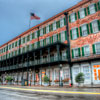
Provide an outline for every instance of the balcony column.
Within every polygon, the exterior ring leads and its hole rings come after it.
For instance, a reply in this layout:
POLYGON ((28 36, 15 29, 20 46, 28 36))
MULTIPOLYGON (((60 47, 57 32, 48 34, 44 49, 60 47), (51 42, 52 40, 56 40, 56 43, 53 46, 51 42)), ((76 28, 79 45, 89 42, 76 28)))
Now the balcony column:
MULTIPOLYGON (((34 86, 35 84, 35 65, 33 63, 34 69, 34 86)), ((35 63, 35 52, 33 53, 34 61, 35 63)))
POLYGON ((48 55, 49 67, 48 65, 49 69, 49 87, 50 85, 50 48, 48 48, 48 55))
MULTIPOLYGON (((17 58, 17 68, 19 68, 19 58, 17 58)), ((18 72, 17 74, 17 86, 18 84, 18 72)))
POLYGON ((29 79, 29 54, 27 54, 27 87, 28 85, 29 81, 28 83, 29 79))
POLYGON ((42 58, 41 60, 42 54, 42 50, 40 50, 40 58, 41 70, 40 68, 41 72, 41 87, 42 85, 42 58))
POLYGON ((22 66, 22 74, 21 81, 23 81, 23 66, 24 56, 22 54, 22 62, 21 60, 22 66))

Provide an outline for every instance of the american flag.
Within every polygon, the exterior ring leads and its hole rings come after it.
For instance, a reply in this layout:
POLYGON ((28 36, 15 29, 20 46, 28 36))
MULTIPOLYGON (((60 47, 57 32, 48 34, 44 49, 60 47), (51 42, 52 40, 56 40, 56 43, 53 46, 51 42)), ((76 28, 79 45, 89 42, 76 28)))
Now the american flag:
POLYGON ((33 19, 40 20, 40 17, 39 17, 33 13, 31 13, 31 15, 30 19, 33 20, 33 19))

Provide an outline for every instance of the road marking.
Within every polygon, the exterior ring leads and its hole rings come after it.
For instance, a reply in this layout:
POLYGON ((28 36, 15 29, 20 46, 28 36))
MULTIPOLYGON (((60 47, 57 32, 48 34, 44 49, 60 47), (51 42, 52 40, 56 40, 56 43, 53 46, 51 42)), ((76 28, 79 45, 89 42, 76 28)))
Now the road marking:
POLYGON ((43 90, 31 89, 19 88, 7 87, 0 87, 1 88, 3 88, 15 90, 20 90, 29 91, 38 92, 42 92, 55 93, 59 93, 72 94, 94 94, 98 95, 96 94, 100 95, 100 93, 96 92, 82 92, 78 91, 80 92, 74 91, 75 92, 71 91, 63 91, 51 90, 43 90))

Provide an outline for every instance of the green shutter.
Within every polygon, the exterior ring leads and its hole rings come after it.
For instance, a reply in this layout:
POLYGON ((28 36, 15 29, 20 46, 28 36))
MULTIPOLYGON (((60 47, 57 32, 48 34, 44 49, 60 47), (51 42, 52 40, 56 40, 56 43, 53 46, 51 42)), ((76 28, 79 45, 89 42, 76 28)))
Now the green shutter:
POLYGON ((88 15, 90 15, 90 11, 89 7, 87 7, 88 15))
POLYGON ((37 35, 38 38, 40 35, 40 30, 38 30, 37 35))
POLYGON ((85 16, 87 16, 87 10, 88 9, 84 8, 85 16))
POLYGON ((67 31, 65 31, 65 40, 67 40, 67 31))
POLYGON ((69 23, 71 23, 71 18, 69 14, 69 23))
POLYGON ((61 41, 61 33, 59 33, 59 41, 61 41))
POLYGON ((53 31, 53 24, 52 24, 50 25, 49 26, 49 31, 53 31))
POLYGON ((100 2, 98 2, 98 10, 100 10, 100 2))
POLYGON ((46 34, 46 27, 44 27, 43 30, 43 34, 46 34))
POLYGON ((80 26, 80 36, 82 36, 82 28, 80 26))
POLYGON ((60 19, 58 22, 58 28, 60 28, 60 19))
POLYGON ((96 52, 95 48, 95 44, 92 45, 93 53, 94 55, 96 52))
POLYGON ((98 28, 100 32, 100 20, 98 20, 97 22, 98 24, 98 28))
POLYGON ((77 13, 75 13, 75 20, 77 20, 77 13))
POLYGON ((84 56, 84 47, 82 47, 82 56, 84 56))
POLYGON ((50 45, 52 42, 52 37, 49 37, 50 41, 50 45))
POLYGON ((78 17, 80 20, 80 12, 78 10, 78 17))
POLYGON ((58 35, 57 33, 57 42, 59 40, 58 35))
POLYGON ((74 58, 74 51, 72 49, 72 58, 74 58))
POLYGON ((51 25, 49 25, 49 32, 51 32, 51 25))
POLYGON ((78 48, 79 58, 81 56, 80 49, 81 48, 78 48))
POLYGON ((72 30, 70 30, 70 34, 71 40, 73 40, 72 35, 72 30))
POLYGON ((95 5, 95 10, 97 13, 97 4, 95 2, 94 7, 95 5))
POLYGON ((66 17, 64 17, 64 25, 66 25, 66 17))
POLYGON ((46 39, 44 39, 43 42, 43 46, 47 45, 46 44, 46 39))
POLYGON ((89 28, 89 24, 85 25, 87 26, 87 31, 89 35, 90 33, 89 28))
POLYGON ((92 34, 93 32, 92 23, 90 23, 90 30, 92 34))
POLYGON ((53 35, 52 37, 52 44, 53 42, 53 35))
POLYGON ((32 39, 34 39, 34 33, 32 33, 32 39))
POLYGON ((56 28, 58 28, 58 21, 56 21, 56 28))
POLYGON ((77 32, 77 39, 79 37, 79 33, 78 28, 76 28, 77 32))

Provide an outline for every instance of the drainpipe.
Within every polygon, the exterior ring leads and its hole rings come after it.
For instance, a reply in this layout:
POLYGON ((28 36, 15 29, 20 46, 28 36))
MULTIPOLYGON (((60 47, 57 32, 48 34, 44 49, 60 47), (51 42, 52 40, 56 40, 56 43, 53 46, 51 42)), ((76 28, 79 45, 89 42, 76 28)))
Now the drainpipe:
POLYGON ((67 47, 68 53, 68 63, 70 67, 70 73, 71 85, 73 85, 72 76, 72 67, 71 58, 71 54, 70 49, 71 51, 70 44, 70 37, 69 33, 70 35, 69 30, 69 25, 68 21, 69 23, 68 18, 69 20, 68 16, 68 12, 66 12, 64 13, 66 20, 66 26, 67 36, 68 48, 67 47))

